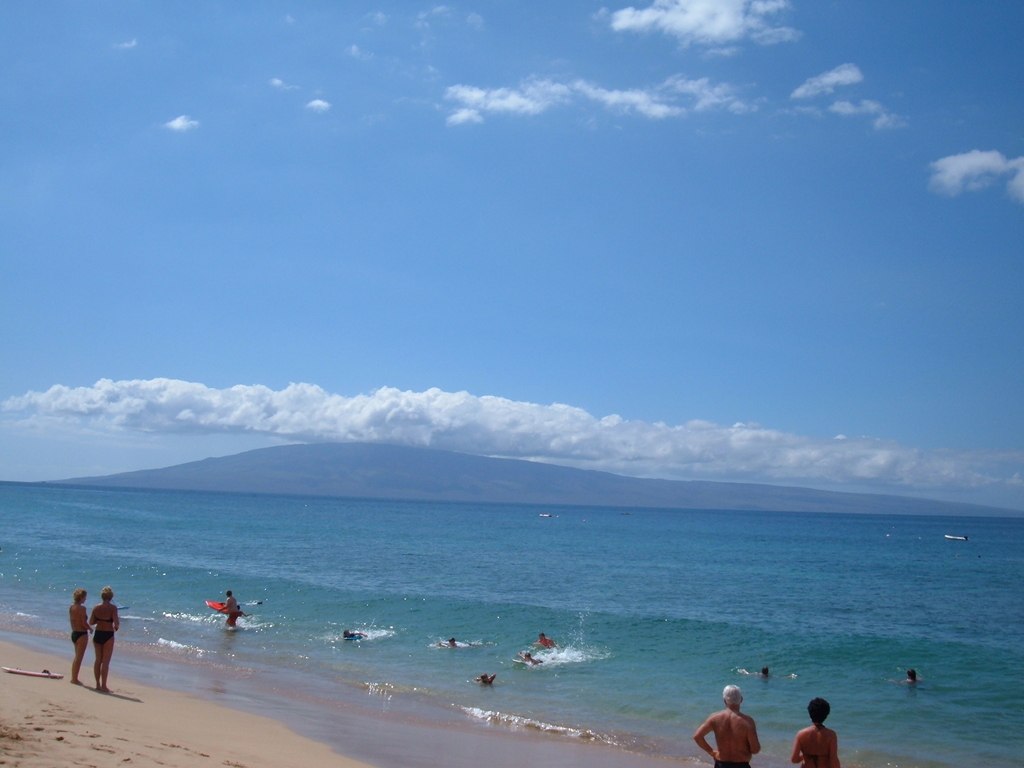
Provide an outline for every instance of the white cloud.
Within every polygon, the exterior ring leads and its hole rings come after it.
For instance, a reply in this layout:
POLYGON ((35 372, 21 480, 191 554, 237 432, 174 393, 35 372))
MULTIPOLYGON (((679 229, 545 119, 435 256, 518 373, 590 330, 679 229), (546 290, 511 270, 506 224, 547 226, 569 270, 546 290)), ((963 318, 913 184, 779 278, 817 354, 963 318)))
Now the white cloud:
POLYGON ((295 19, 290 15, 286 15, 285 19, 286 23, 290 24, 294 24, 295 23, 295 19))
POLYGON ((792 99, 810 98, 822 94, 832 94, 836 87, 858 83, 863 81, 863 75, 857 66, 851 63, 845 63, 829 71, 808 79, 800 86, 793 91, 791 95, 792 99))
POLYGON ((345 50, 351 57, 362 60, 368 60, 373 58, 373 54, 364 50, 359 48, 360 47, 354 44, 345 50))
POLYGON ((438 5, 429 10, 420 12, 417 16, 416 26, 424 29, 429 27, 429 18, 438 16, 447 17, 451 15, 452 8, 442 5, 438 5))
POLYGON ((887 129, 901 128, 906 126, 906 121, 900 116, 887 112, 879 102, 871 100, 862 100, 857 104, 847 101, 838 101, 829 106, 829 111, 842 116, 869 115, 876 115, 872 125, 878 130, 887 129))
POLYGON ((612 109, 625 112, 634 111, 647 117, 655 119, 681 115, 685 113, 684 109, 664 103, 661 96, 656 92, 639 89, 617 90, 609 90, 595 86, 581 80, 573 83, 573 89, 583 95, 612 109))
POLYGON ((133 38, 131 41, 119 43, 114 44, 114 48, 125 50, 132 49, 137 46, 137 39, 133 38))
POLYGON ((991 485, 1015 485, 1024 466, 1024 452, 984 453, 918 449, 879 439, 811 437, 781 432, 750 423, 727 426, 696 420, 678 426, 625 420, 615 415, 598 418, 581 409, 561 404, 544 405, 435 389, 415 393, 386 387, 354 398, 331 394, 311 384, 292 384, 279 392, 260 385, 213 389, 198 383, 166 379, 115 381, 104 379, 89 387, 71 388, 59 385, 4 401, 3 410, 23 414, 19 424, 119 432, 216 434, 221 433, 265 434, 296 442, 365 441, 414 446, 430 446, 481 455, 523 458, 649 477, 748 480, 925 488, 970 488, 991 485))
POLYGON ((278 78, 271 78, 268 82, 270 86, 279 89, 283 90, 287 90, 298 89, 300 86, 286 84, 285 82, 278 78))
POLYGON ((476 29, 482 29, 484 22, 483 17, 479 14, 474 12, 469 14, 466 19, 467 24, 471 26, 476 29))
POLYGON ((325 113, 331 108, 331 104, 325 100, 319 99, 314 99, 306 104, 306 108, 318 113, 325 113))
POLYGON ((1013 159, 1009 159, 997 151, 970 150, 969 152, 948 156, 934 162, 930 166, 932 173, 929 186, 933 192, 955 197, 965 190, 977 191, 992 185, 999 177, 1008 176, 1007 185, 1007 193, 1019 202, 1024 203, 1024 156, 1013 159))
POLYGON ((571 95, 571 89, 567 86, 548 80, 528 80, 518 88, 483 89, 471 86, 461 85, 452 86, 446 89, 445 98, 462 104, 464 109, 473 110, 478 114, 484 112, 534 115, 539 114, 556 104, 568 100, 571 95))
POLYGON ((449 125, 458 125, 470 123, 479 123, 483 122, 483 118, 480 114, 478 110, 467 108, 461 108, 452 113, 447 117, 446 122, 449 125))
POLYGON ((198 120, 194 120, 187 115, 182 115, 164 124, 164 127, 176 131, 185 132, 197 128, 200 124, 198 120))
POLYGON ((801 34, 790 27, 772 26, 769 19, 790 7, 788 0, 655 0, 650 6, 640 9, 629 7, 613 12, 610 23, 612 30, 640 32, 658 31, 677 37, 683 45, 696 44, 718 46, 748 38, 765 45, 796 40, 801 34))
POLYGON ((712 85, 708 78, 702 78, 695 80, 689 80, 677 74, 666 81, 666 86, 676 92, 693 96, 696 101, 693 108, 698 112, 721 107, 737 113, 751 111, 757 108, 745 103, 738 99, 732 86, 725 84, 712 85))
POLYGON ((504 113, 526 115, 539 114, 554 106, 568 103, 581 96, 616 112, 633 112, 654 119, 686 115, 687 109, 672 102, 681 95, 690 96, 694 99, 693 109, 701 111, 722 107, 739 114, 757 108, 743 102, 736 96, 733 88, 726 84, 713 85, 707 78, 689 80, 680 75, 674 75, 659 85, 651 88, 607 89, 581 79, 567 85, 544 79, 529 79, 516 88, 481 89, 473 86, 457 85, 448 88, 445 95, 447 99, 461 103, 462 107, 450 114, 447 121, 449 125, 483 122, 483 113, 504 113))
POLYGON ((380 26, 382 26, 386 24, 388 20, 388 16, 383 13, 378 11, 372 14, 368 17, 372 22, 380 26))

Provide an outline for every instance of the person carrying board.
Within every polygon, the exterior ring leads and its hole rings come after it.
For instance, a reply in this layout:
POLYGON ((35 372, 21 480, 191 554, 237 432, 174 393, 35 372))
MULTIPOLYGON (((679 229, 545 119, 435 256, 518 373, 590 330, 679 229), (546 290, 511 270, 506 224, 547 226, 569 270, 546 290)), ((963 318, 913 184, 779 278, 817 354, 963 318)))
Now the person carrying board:
POLYGON ((238 603, 231 590, 227 590, 224 610, 227 614, 226 626, 235 627, 238 617, 248 615, 239 609, 238 603))

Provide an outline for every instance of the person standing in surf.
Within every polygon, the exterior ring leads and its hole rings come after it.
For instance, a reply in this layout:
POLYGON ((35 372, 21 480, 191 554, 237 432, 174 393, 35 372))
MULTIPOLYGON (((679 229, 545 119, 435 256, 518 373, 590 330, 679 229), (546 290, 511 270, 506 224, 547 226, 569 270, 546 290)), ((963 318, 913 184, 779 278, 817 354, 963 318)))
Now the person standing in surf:
POLYGON ((813 725, 800 731, 795 738, 791 758, 791 763, 801 763, 802 768, 841 768, 837 752, 837 736, 834 731, 822 725, 830 712, 830 704, 822 698, 814 698, 808 705, 807 710, 813 725))
POLYGON ((79 679, 79 673, 88 644, 88 637, 92 631, 88 621, 88 614, 83 603, 87 596, 86 589, 78 588, 73 592, 73 603, 69 609, 69 613, 71 629, 71 640, 75 648, 75 657, 72 664, 70 683, 77 685, 83 685, 79 679))
POLYGON ((94 673, 96 681, 96 690, 103 692, 110 692, 107 683, 110 661, 114 648, 114 637, 119 628, 118 608, 111 603, 115 593, 109 585, 100 590, 102 602, 94 607, 90 616, 88 623, 96 627, 93 637, 95 654, 94 673))
POLYGON ((232 590, 227 590, 224 610, 227 614, 226 626, 235 627, 238 617, 247 615, 239 609, 237 600, 233 595, 232 590))
POLYGON ((698 746, 710 755, 715 760, 715 768, 749 768, 749 759, 760 751, 760 744, 757 736, 755 723, 752 718, 740 712, 740 706, 743 700, 741 689, 733 684, 724 688, 722 697, 727 709, 712 714, 698 729, 693 737, 698 746), (712 748, 705 738, 711 731, 715 734, 716 748, 712 748))

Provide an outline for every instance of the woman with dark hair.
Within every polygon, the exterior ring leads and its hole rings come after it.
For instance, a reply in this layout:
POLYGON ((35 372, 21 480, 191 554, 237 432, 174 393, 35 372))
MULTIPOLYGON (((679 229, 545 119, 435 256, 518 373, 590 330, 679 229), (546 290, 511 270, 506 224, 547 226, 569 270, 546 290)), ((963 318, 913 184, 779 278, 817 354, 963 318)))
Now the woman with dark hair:
POLYGON ((841 768, 837 752, 837 734, 822 724, 830 712, 830 704, 822 698, 815 698, 808 705, 807 710, 813 725, 800 731, 795 739, 791 756, 791 763, 801 763, 804 768, 841 768))
POLYGON ((78 685, 82 685, 79 679, 79 672, 88 644, 88 637, 92 630, 88 622, 88 615, 83 604, 87 594, 85 589, 79 588, 74 591, 72 604, 69 609, 69 613, 71 629, 71 640, 75 648, 75 657, 72 664, 70 683, 78 685))
POLYGON ((118 608, 110 602, 115 594, 110 586, 106 586, 101 591, 102 602, 94 607, 89 619, 89 624, 96 627, 93 637, 95 656, 94 673, 96 681, 96 690, 103 692, 109 692, 107 681, 110 661, 114 648, 114 639, 115 633, 119 628, 118 608))

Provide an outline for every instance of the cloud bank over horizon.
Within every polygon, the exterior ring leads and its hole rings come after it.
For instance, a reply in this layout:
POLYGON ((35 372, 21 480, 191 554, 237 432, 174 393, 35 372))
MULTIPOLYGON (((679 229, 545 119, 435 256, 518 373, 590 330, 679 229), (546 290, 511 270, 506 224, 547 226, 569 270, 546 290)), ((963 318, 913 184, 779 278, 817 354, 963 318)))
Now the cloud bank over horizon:
POLYGON ((56 386, 3 401, 3 411, 19 415, 4 424, 52 431, 75 430, 177 434, 263 434, 289 442, 361 441, 448 449, 472 454, 534 460, 645 477, 871 486, 884 490, 973 489, 996 485, 1008 489, 1023 485, 1024 451, 925 450, 875 438, 828 438, 790 434, 749 422, 726 426, 696 419, 678 426, 623 419, 615 414, 599 418, 582 409, 562 404, 545 405, 436 389, 414 392, 388 387, 351 397, 328 393, 316 384, 293 383, 278 392, 262 385, 239 385, 219 390, 195 382, 160 378, 128 381, 101 380, 91 387, 56 386))

